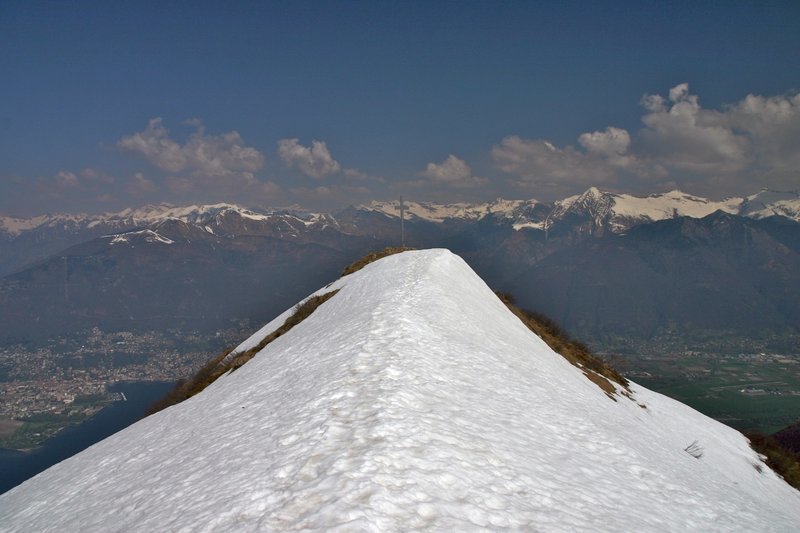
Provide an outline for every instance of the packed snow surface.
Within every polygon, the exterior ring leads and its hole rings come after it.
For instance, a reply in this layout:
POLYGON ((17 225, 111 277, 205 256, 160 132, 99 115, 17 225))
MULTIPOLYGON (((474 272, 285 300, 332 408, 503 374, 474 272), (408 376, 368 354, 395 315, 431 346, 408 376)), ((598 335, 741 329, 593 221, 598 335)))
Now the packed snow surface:
MULTIPOLYGON (((243 367, 219 379, 201 394, 146 419, 55 466, 0 497, 0 531, 468 531, 485 530, 568 531, 800 531, 800 494, 766 468, 741 434, 677 402, 633 384, 633 398, 610 399, 578 369, 551 350, 514 317, 461 259, 445 250, 430 250, 389 256, 319 291, 341 290, 291 331, 275 340, 243 367)), ((281 324, 291 310, 255 334, 240 350, 253 345, 281 324)))

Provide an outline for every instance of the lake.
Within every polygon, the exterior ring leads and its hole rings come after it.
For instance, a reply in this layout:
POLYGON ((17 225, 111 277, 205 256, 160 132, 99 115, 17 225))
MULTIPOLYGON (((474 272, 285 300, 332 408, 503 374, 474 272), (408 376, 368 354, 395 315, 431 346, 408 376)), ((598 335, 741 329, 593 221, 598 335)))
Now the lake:
POLYGON ((79 425, 65 428, 38 448, 30 452, 24 452, 0 448, 0 495, 53 465, 64 460, 128 426, 142 417, 149 406, 162 397, 174 386, 174 382, 126 382, 115 384, 109 387, 110 392, 123 392, 128 401, 115 401, 79 425))

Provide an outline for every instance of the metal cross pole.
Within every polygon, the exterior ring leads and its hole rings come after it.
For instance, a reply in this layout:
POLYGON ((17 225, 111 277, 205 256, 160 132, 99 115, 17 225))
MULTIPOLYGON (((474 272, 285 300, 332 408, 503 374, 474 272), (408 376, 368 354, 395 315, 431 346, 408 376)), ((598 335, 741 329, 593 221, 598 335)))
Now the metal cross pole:
POLYGON ((403 198, 404 197, 400 196, 400 215, 401 237, 401 247, 405 247, 404 244, 404 207, 403 198))

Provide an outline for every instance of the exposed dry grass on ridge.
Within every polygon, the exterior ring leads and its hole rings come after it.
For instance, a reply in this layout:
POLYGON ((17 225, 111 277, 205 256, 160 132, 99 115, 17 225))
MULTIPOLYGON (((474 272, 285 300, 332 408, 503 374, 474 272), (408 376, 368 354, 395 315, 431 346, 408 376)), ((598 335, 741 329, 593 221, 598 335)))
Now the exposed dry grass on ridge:
POLYGON ((276 339, 286 333, 313 313, 318 307, 336 294, 339 290, 334 290, 308 299, 295 307, 294 313, 278 328, 263 339, 254 347, 237 355, 223 364, 222 363, 228 355, 232 353, 233 348, 227 350, 214 357, 189 379, 179 381, 173 389, 163 398, 151 406, 145 414, 149 415, 181 402, 199 393, 224 374, 230 371, 234 371, 249 361, 259 352, 276 339))
POLYGON ((338 289, 323 294, 311 297, 301 304, 295 307, 295 311, 280 327, 260 341, 258 345, 238 355, 232 359, 224 366, 225 370, 221 373, 227 372, 227 370, 236 370, 250 360, 260 351, 273 341, 279 337, 286 333, 313 313, 317 308, 340 291, 338 289))
MULTIPOLYGON (((764 435, 757 433, 746 433, 745 435, 749 440, 752 449, 766 457, 765 461, 768 466, 779 475, 790 485, 800 491, 800 457, 796 454, 780 445, 773 437, 764 435)), ((760 465, 754 465, 755 468, 760 471, 760 465)))
POLYGON ((388 247, 380 251, 373 252, 365 256, 353 263, 347 266, 342 272, 342 276, 346 276, 364 268, 367 265, 382 258, 395 254, 407 251, 414 250, 413 248, 405 247, 388 247))
POLYGON ((612 399, 616 401, 615 394, 617 390, 612 381, 624 388, 622 393, 630 398, 630 391, 628 381, 620 374, 610 366, 591 353, 589 349, 581 343, 573 340, 554 322, 544 315, 519 308, 515 304, 514 298, 510 294, 495 292, 501 301, 533 332, 545 341, 548 346, 572 364, 582 370, 585 376, 599 387, 612 399))

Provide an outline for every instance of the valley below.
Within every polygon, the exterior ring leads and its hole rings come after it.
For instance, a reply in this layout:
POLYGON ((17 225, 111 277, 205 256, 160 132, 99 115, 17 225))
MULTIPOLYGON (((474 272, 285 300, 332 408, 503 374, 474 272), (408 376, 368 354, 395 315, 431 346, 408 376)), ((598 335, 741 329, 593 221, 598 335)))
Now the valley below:
POLYGON ((207 335, 196 332, 149 332, 141 333, 121 332, 107 333, 94 329, 55 339, 36 347, 16 345, 0 347, 0 397, 4 398, 0 406, 0 448, 24 450, 37 448, 66 428, 85 421, 113 402, 125 400, 112 390, 116 384, 130 382, 174 382, 188 377, 218 351, 247 334, 244 330, 226 330, 207 335))

